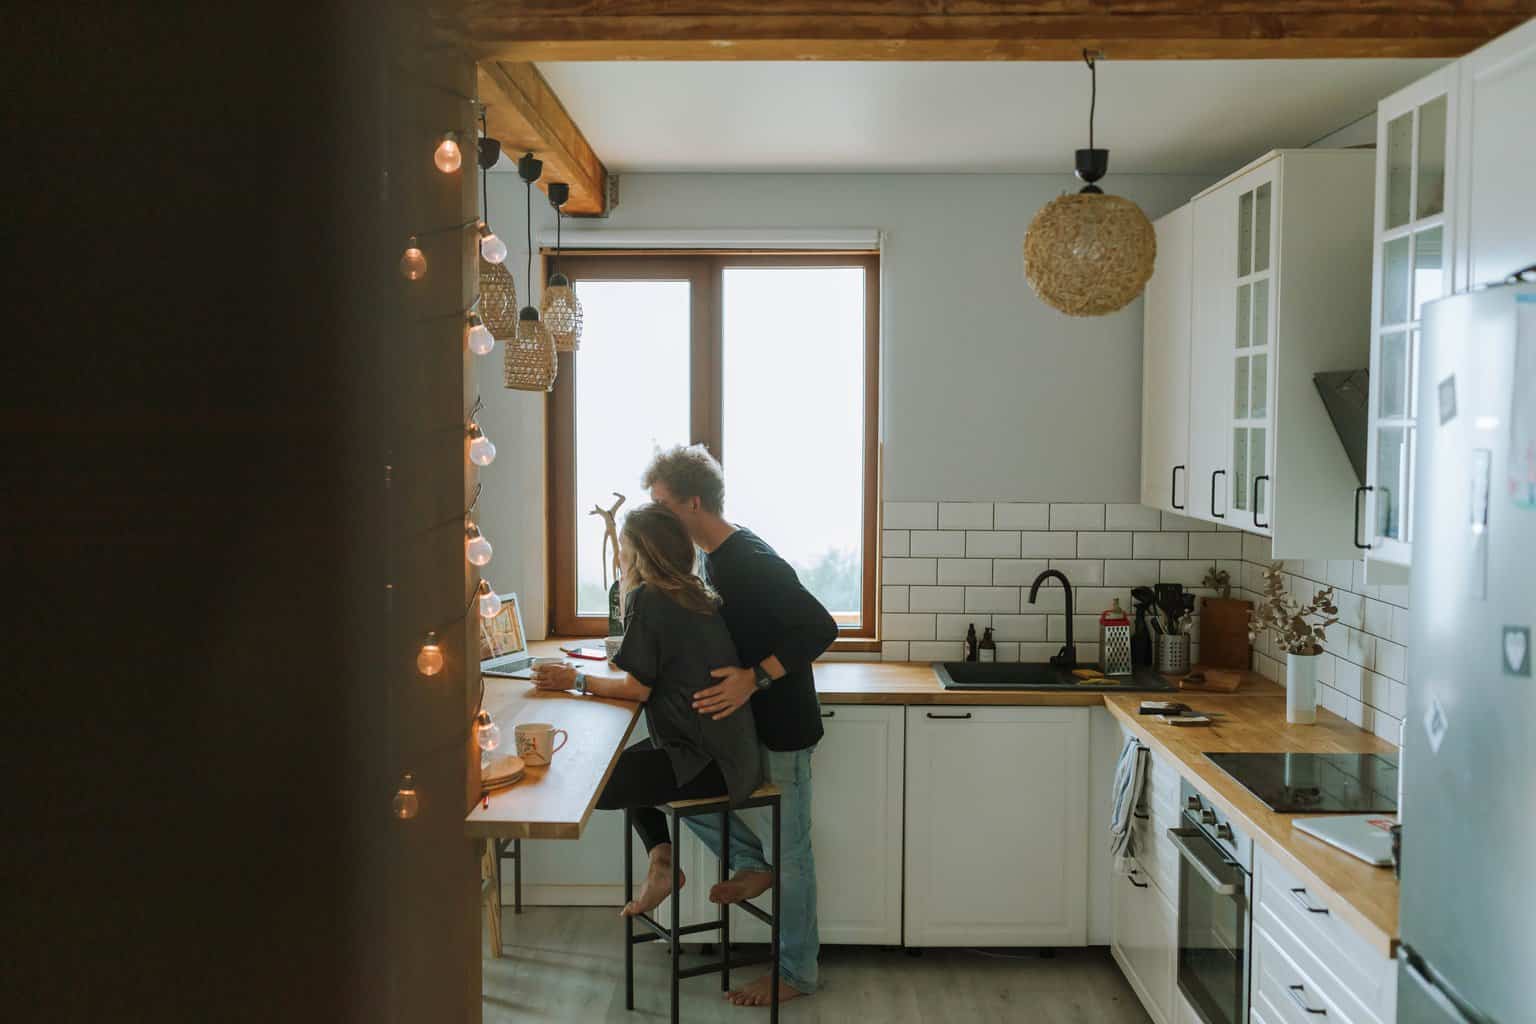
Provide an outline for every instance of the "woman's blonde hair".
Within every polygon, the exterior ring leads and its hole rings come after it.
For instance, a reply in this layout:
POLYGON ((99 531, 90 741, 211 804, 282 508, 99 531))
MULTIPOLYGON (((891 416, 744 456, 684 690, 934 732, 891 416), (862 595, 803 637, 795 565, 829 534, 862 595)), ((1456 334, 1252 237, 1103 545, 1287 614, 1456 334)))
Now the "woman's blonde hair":
POLYGON ((695 556, 694 547, 681 520, 667 508, 655 503, 648 503, 632 509, 625 519, 621 532, 625 566, 622 589, 626 606, 633 591, 643 584, 662 592, 678 604, 691 611, 705 613, 715 610, 718 600, 711 588, 694 572, 695 556))

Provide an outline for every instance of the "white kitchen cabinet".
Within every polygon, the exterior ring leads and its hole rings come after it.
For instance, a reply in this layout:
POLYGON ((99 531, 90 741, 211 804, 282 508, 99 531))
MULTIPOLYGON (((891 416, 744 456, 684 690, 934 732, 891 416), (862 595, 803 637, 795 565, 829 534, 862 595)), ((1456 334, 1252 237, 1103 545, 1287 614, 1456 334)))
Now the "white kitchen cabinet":
POLYGON ((1114 924, 1111 952, 1151 1018, 1158 1024, 1172 1024, 1174 1011, 1173 997, 1176 986, 1176 908, 1169 896, 1153 882, 1145 870, 1139 868, 1130 874, 1118 877, 1114 890, 1114 924))
POLYGON ((1372 152, 1353 150, 1289 150, 1272 152, 1195 197, 1193 204, 1192 328, 1189 415, 1190 515, 1271 537, 1276 558, 1354 558, 1353 501, 1358 482, 1313 382, 1316 372, 1365 368, 1369 357, 1372 152))
POLYGON ((1088 835, 1089 717, 1087 708, 1032 707, 926 706, 907 710, 905 944, 909 946, 1080 946, 1086 944, 1088 835))
POLYGON ((1454 162, 1459 68, 1451 64, 1380 102, 1378 112, 1374 229, 1368 446, 1365 483, 1362 491, 1360 537, 1371 583, 1405 584, 1411 560, 1411 522, 1416 380, 1420 314, 1423 305, 1450 293, 1454 275, 1450 254, 1457 178, 1454 162))
POLYGON ((1155 221, 1157 257, 1155 270, 1145 289, 1142 395, 1141 505, 1173 512, 1184 512, 1188 504, 1190 482, 1188 461, 1189 443, 1190 338, 1193 209, 1189 203, 1155 221))
MULTIPOLYGON (((812 844, 817 870, 817 908, 820 939, 823 944, 900 945, 902 940, 902 843, 905 717, 902 706, 824 705, 822 711, 825 734, 813 758, 812 844)), ((696 921, 707 921, 719 912, 707 899, 707 891, 718 878, 718 860, 685 828, 683 864, 690 877, 686 918, 696 921)), ((737 910, 731 918, 732 941, 767 942, 769 929, 759 921, 737 910)), ((771 835, 767 811, 753 810, 745 815, 765 840, 771 835)), ((767 894, 756 902, 768 909, 767 894)))

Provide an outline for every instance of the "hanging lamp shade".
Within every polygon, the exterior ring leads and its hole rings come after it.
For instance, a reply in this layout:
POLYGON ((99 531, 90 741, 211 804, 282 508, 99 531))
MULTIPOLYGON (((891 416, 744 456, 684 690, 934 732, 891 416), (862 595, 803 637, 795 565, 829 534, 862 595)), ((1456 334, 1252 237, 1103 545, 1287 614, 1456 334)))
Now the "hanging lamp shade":
POLYGON ((553 338, 546 326, 540 321, 538 311, 532 307, 524 307, 520 314, 514 331, 504 343, 504 385, 507 389, 538 392, 548 392, 553 390, 558 371, 558 356, 553 338))
POLYGON ((515 333, 519 311, 514 277, 503 264, 493 264, 481 258, 479 262, 479 281, 480 301, 478 312, 485 325, 496 338, 509 338, 515 333))
POLYGON ((579 351, 583 317, 583 310, 575 291, 564 274, 556 273, 551 276, 541 296, 541 319, 554 339, 557 351, 579 351))

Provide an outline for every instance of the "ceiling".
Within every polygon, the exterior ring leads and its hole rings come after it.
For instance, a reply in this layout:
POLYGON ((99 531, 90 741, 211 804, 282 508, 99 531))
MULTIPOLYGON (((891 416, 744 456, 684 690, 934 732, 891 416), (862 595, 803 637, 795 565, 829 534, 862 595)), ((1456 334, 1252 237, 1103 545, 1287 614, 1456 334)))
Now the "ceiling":
MULTIPOLYGON (((611 172, 976 172, 1051 173, 1071 169, 1073 149, 1086 146, 1090 72, 1077 62, 597 62, 539 64, 540 70, 611 172)), ((1096 144, 1111 149, 1111 173, 1223 174, 1271 148, 1304 146, 1374 110, 1378 100, 1446 62, 1438 60, 1104 61, 1099 62, 1096 144)))

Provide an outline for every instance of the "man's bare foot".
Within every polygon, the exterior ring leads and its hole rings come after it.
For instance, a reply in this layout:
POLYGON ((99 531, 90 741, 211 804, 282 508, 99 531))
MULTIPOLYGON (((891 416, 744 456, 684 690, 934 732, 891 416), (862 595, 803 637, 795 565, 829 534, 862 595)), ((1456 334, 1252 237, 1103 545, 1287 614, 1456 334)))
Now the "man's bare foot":
MULTIPOLYGON (((725 997, 733 1004, 739 1006, 765 1007, 770 1005, 771 1001, 770 985, 771 977, 766 975, 739 989, 727 993, 725 997)), ((783 1003, 804 995, 781 977, 779 981, 779 1003, 783 1003)))
POLYGON ((709 901, 716 904, 734 904, 753 899, 760 895, 771 887, 773 877, 771 871, 759 870, 747 870, 736 873, 729 881, 715 884, 710 890, 709 901))
MULTIPOLYGON (((620 916, 632 916, 651 911, 672 893, 672 853, 670 844, 655 847, 651 852, 647 874, 636 897, 621 909, 620 916)), ((678 891, 686 884, 686 877, 680 869, 678 875, 678 891)))

